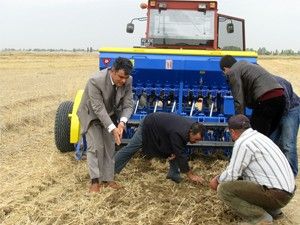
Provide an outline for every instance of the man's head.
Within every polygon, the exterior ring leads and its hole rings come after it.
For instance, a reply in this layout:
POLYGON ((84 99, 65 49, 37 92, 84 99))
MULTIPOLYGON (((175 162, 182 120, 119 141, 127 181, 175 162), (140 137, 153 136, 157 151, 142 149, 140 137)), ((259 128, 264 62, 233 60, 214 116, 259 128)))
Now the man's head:
POLYGON ((220 63, 220 67, 223 72, 227 75, 228 72, 233 65, 237 62, 235 58, 233 56, 229 55, 226 55, 222 57, 220 63))
POLYGON ((120 87, 124 85, 132 72, 133 66, 130 60, 126 58, 124 58, 118 57, 114 62, 111 70, 110 71, 111 76, 114 83, 117 87, 120 87))
POLYGON ((189 142, 193 144, 194 143, 198 142, 199 141, 203 138, 205 130, 204 126, 201 124, 197 122, 195 123, 193 123, 189 131, 189 142))
POLYGON ((239 114, 231 117, 230 118, 228 122, 228 127, 233 141, 236 141, 239 137, 246 129, 251 128, 250 121, 245 115, 239 114))

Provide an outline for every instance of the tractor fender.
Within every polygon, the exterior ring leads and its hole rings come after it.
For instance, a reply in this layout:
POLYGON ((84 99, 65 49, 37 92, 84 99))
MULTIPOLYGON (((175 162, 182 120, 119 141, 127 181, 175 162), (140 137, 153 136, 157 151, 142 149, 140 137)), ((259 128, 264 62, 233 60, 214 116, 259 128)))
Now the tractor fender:
POLYGON ((77 113, 82 97, 83 93, 83 90, 78 90, 75 97, 73 107, 72 112, 69 116, 71 122, 70 125, 70 143, 72 143, 74 144, 78 142, 80 138, 80 124, 79 119, 77 113))

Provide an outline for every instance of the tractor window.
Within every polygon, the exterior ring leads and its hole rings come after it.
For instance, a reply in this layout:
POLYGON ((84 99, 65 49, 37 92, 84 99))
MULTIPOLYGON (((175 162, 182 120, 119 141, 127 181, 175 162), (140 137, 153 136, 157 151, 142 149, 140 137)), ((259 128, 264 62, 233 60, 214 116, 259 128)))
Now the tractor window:
POLYGON ((214 39, 214 11, 206 11, 206 13, 197 11, 185 10, 175 10, 169 9, 160 11, 156 9, 153 9, 150 11, 149 38, 153 38, 154 44, 176 45, 206 45, 209 41, 214 39))
POLYGON ((240 51, 245 50, 244 41, 244 20, 223 15, 219 15, 218 18, 218 46, 220 49, 227 50, 235 50, 240 51))

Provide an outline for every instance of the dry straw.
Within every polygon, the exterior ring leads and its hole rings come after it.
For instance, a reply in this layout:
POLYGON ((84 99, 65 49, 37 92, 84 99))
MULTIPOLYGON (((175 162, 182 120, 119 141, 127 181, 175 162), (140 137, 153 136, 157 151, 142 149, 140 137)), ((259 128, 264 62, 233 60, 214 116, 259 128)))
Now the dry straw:
MULTIPOLYGON (((64 100, 72 99, 76 90, 82 88, 90 74, 97 69, 97 55, 69 55, 59 54, 54 56, 45 54, 14 54, 0 55, 0 60, 6 63, 0 63, 0 80, 1 100, 0 104, 1 120, 0 165, 0 224, 99 224, 142 225, 146 224, 157 225, 166 225, 235 224, 241 220, 219 200, 215 192, 210 190, 207 184, 203 186, 192 184, 186 181, 178 184, 166 179, 168 165, 165 161, 155 160, 147 160, 137 156, 133 158, 121 174, 116 177, 117 181, 124 185, 124 189, 116 191, 107 188, 98 194, 91 194, 87 192, 89 180, 85 161, 75 161, 73 153, 61 154, 55 147, 53 140, 53 127, 55 112, 59 103, 64 100)), ((228 162, 199 156, 195 158, 191 163, 196 173, 203 176, 207 182, 214 176, 222 171, 228 162)), ((295 200, 283 211, 290 219, 284 218, 275 224, 296 224, 297 215, 293 214, 299 210, 299 198, 296 194, 295 200)), ((300 65, 298 60, 294 65, 300 65)), ((269 60, 262 63, 268 64, 269 60)))

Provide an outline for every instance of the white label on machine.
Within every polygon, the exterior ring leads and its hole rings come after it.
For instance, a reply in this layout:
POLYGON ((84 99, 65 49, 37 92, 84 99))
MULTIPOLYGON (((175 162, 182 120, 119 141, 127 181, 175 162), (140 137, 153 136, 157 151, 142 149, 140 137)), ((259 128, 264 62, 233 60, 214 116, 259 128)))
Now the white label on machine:
POLYGON ((173 68, 173 60, 168 59, 167 61, 166 59, 166 63, 165 66, 167 70, 172 70, 173 68))

